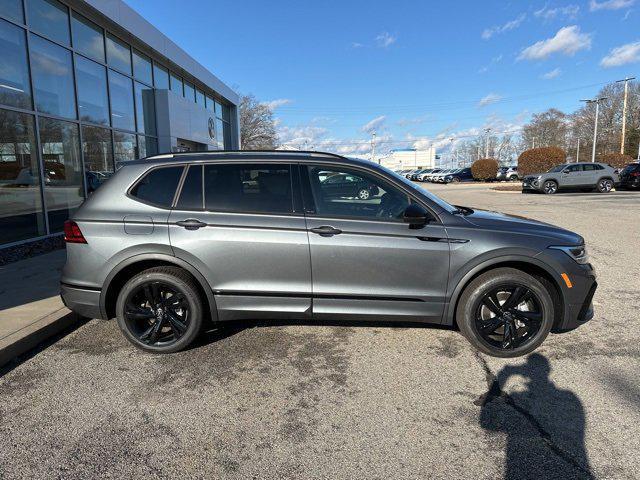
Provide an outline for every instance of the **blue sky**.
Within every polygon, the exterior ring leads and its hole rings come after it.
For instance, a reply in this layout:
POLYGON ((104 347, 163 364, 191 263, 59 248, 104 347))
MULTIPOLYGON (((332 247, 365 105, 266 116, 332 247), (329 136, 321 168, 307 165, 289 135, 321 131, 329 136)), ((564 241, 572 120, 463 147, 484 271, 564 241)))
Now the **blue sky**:
POLYGON ((252 93, 263 102, 272 102, 282 141, 300 147, 322 148, 352 154, 367 154, 371 131, 376 131, 380 149, 428 145, 446 146, 450 137, 464 138, 489 125, 496 131, 514 131, 534 113, 553 107, 570 112, 580 106, 579 99, 594 95, 603 84, 635 74, 640 66, 640 0, 532 1, 403 1, 387 2, 347 1, 143 0, 126 0, 130 5, 225 82, 241 92, 252 93))

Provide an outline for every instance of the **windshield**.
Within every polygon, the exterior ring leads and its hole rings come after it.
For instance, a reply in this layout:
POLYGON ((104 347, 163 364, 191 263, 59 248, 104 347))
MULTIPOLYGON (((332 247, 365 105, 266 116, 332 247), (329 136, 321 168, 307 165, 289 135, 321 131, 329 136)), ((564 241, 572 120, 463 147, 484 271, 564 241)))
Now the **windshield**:
POLYGON ((458 210, 456 207, 451 205, 442 199, 421 186, 409 180, 405 177, 393 171, 382 165, 377 166, 382 169, 387 173, 403 183, 404 184, 414 190, 418 191, 422 194, 426 196, 433 202, 449 213, 453 213, 458 210))
POLYGON ((545 173, 556 173, 561 171, 567 166, 564 164, 560 165, 558 165, 550 169, 545 173))

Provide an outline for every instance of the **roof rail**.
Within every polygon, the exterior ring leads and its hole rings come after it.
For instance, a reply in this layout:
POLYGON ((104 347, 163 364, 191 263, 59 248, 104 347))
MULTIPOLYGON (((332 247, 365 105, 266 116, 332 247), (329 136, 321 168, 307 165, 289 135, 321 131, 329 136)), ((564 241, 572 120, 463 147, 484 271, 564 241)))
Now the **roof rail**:
POLYGON ((179 158, 183 156, 187 156, 191 157, 196 156, 205 156, 230 154, 245 155, 267 155, 318 156, 344 159, 345 157, 337 154, 315 151, 289 150, 213 150, 211 151, 183 152, 172 152, 153 155, 145 158, 145 160, 153 160, 167 158, 179 158))

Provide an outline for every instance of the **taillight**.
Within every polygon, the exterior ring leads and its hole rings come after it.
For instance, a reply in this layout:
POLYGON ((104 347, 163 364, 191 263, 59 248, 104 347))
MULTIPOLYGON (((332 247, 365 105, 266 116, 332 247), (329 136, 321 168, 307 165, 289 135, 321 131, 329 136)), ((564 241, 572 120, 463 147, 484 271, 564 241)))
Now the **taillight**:
POLYGON ((86 244, 87 242, 82 233, 79 227, 76 222, 70 220, 64 221, 64 238, 65 242, 70 243, 79 243, 86 244))
POLYGON ((630 176, 635 177, 640 177, 640 172, 632 172, 631 171, 630 176))

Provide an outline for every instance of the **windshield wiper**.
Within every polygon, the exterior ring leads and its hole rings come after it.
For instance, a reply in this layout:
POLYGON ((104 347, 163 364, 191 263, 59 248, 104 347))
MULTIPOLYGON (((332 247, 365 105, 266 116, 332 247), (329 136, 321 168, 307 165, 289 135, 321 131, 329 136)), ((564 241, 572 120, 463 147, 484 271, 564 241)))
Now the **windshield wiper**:
POLYGON ((468 207, 465 206, 453 205, 457 208, 451 213, 456 214, 460 214, 465 215, 463 216, 469 215, 474 213, 474 210, 468 207))

